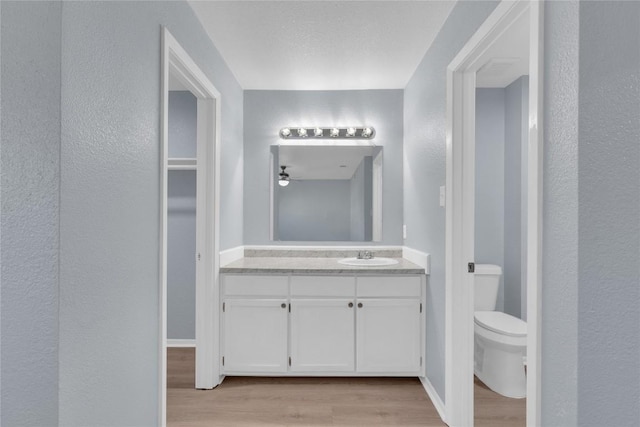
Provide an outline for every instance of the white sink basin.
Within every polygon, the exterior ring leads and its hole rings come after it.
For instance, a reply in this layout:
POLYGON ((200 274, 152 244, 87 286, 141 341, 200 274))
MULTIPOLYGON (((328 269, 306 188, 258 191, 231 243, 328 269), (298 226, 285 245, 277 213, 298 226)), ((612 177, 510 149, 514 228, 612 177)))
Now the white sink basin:
POLYGON ((398 260, 387 258, 379 257, 381 258, 376 257, 376 258, 367 259, 349 258, 342 259, 338 261, 340 264, 354 266, 385 266, 398 264, 398 260))

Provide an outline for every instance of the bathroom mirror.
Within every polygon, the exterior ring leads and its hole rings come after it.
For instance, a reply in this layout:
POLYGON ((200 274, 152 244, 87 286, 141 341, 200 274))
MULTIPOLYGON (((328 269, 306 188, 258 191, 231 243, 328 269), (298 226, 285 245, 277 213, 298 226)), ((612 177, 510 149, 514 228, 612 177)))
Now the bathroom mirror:
POLYGON ((355 242, 380 241, 382 233, 382 199, 382 148, 368 144, 352 145, 324 145, 283 144, 271 147, 271 184, 272 240, 285 241, 342 241, 355 242))

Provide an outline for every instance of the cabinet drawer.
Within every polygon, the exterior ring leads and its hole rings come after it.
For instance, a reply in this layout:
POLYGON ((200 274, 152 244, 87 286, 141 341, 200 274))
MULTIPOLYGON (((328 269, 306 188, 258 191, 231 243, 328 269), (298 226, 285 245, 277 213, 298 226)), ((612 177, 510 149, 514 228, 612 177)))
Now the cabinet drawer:
POLYGON ((291 276, 291 295, 294 296, 355 296, 355 277, 333 276, 291 276))
POLYGON ((416 276, 404 277, 390 276, 370 277, 357 277, 357 296, 362 297, 421 297, 421 278, 416 276))
POLYGON ((237 275, 224 275, 223 278, 224 295, 243 296, 288 296, 288 276, 275 276, 237 275))

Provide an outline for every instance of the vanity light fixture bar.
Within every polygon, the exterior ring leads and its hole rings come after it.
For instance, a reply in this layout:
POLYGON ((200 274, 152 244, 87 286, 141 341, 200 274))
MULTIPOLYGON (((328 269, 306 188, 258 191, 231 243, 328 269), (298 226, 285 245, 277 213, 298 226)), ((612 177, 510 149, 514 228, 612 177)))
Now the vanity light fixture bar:
POLYGON ((341 128, 333 127, 285 127, 280 130, 279 134, 282 139, 303 139, 307 138, 312 139, 373 139, 375 136, 375 129, 372 127, 363 126, 355 127, 345 127, 341 128))

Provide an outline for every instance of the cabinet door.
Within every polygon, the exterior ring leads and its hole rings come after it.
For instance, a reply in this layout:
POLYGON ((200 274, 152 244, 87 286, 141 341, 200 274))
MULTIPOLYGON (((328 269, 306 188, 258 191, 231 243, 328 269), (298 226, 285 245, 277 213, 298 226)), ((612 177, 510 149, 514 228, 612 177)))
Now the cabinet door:
POLYGON ((288 312, 286 299, 225 299, 223 315, 223 358, 223 372, 287 372, 287 320, 288 312))
POLYGON ((353 299, 294 299, 291 303, 291 371, 298 372, 310 372, 325 371, 332 372, 353 372, 355 363, 354 350, 355 346, 354 335, 354 319, 355 305, 353 299))
POLYGON ((420 299, 359 299, 357 305, 357 372, 388 373, 419 373, 421 364, 421 326, 420 299))

